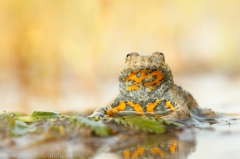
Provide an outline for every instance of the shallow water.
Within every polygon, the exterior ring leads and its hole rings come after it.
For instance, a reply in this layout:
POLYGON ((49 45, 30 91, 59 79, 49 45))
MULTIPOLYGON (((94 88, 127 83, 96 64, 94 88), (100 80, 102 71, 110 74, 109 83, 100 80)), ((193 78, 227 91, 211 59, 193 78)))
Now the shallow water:
MULTIPOLYGON (((228 121, 223 121, 212 125, 204 123, 196 126, 187 128, 182 132, 174 136, 162 135, 161 137, 157 136, 147 140, 154 140, 151 144, 145 145, 144 141, 135 144, 131 147, 127 147, 126 149, 116 150, 110 153, 101 153, 93 158, 96 159, 107 159, 114 158, 119 159, 134 158, 164 158, 183 159, 187 158, 192 159, 200 159, 204 158, 219 159, 225 159, 229 158, 238 159, 240 158, 240 153, 239 149, 240 145, 240 119, 228 121), (145 148, 144 154, 138 154, 136 157, 136 153, 139 147, 141 148, 145 148), (158 154, 156 152, 155 154, 150 151, 155 148, 158 148, 163 152, 158 154), (176 146, 174 152, 170 150, 172 142, 175 142, 176 146), (130 153, 130 157, 126 157, 123 153, 127 151, 131 152, 130 153)), ((240 116, 234 116, 237 118, 240 116)))
MULTIPOLYGON (((81 158, 102 159, 129 159, 133 158, 138 159, 164 158, 181 159, 189 158, 190 159, 200 159, 204 158, 219 159, 231 158, 236 159, 240 157, 239 149, 240 143, 240 115, 233 114, 227 121, 225 118, 214 124, 210 124, 206 122, 196 123, 192 125, 185 126, 182 131, 179 129, 170 130, 167 134, 156 135, 136 132, 131 129, 131 131, 126 133, 126 129, 121 133, 117 135, 112 135, 104 138, 89 136, 86 129, 81 129, 85 135, 75 135, 76 130, 70 133, 67 138, 57 138, 51 137, 49 138, 47 133, 39 134, 29 134, 21 137, 3 138, 0 144, 0 158, 7 158, 6 155, 10 155, 10 158, 48 158, 76 158, 83 159, 81 158)), ((41 122, 36 124, 41 124, 45 127, 52 122, 41 122)))

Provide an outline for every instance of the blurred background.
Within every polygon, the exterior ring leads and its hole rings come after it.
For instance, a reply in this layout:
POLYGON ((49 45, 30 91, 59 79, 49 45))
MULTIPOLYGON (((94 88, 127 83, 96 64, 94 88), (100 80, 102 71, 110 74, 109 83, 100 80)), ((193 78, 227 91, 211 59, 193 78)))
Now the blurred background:
POLYGON ((229 105, 239 105, 240 81, 240 19, 239 0, 226 1, 212 0, 191 1, 187 0, 175 1, 153 0, 144 1, 134 0, 129 1, 125 0, 118 1, 114 0, 50 0, 27 0, 23 1, 15 0, 2 0, 0 6, 0 106, 1 110, 30 113, 35 110, 49 111, 58 110, 62 112, 69 111, 81 112, 94 110, 96 107, 103 106, 114 96, 118 88, 117 78, 119 70, 123 66, 126 54, 134 51, 144 55, 150 54, 156 50, 161 51, 165 54, 167 62, 172 69, 176 82, 194 95, 201 106, 226 110, 229 105))

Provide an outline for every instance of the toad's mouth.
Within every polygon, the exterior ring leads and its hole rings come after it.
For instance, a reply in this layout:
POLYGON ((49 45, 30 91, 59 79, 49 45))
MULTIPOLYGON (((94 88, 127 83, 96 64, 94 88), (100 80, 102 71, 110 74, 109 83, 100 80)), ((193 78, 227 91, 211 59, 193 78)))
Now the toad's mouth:
POLYGON ((148 91, 154 90, 157 86, 161 84, 164 77, 164 74, 159 70, 151 71, 153 70, 144 69, 142 70, 137 70, 132 72, 128 74, 126 78, 124 78, 124 82, 126 83, 126 89, 127 91, 138 90, 141 88, 139 87, 146 87, 148 91))

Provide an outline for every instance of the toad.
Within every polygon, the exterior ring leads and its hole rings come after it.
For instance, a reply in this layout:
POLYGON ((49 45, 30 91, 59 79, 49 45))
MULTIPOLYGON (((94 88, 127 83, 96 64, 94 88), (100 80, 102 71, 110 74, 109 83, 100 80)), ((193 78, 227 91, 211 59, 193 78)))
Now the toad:
POLYGON ((190 93, 186 91, 181 87, 174 83, 172 72, 169 66, 165 61, 165 57, 163 53, 159 52, 154 52, 150 55, 144 56, 140 56, 137 52, 133 52, 126 55, 125 63, 120 72, 118 77, 119 83, 119 90, 116 96, 109 102, 107 106, 96 109, 90 117, 94 117, 113 116, 138 115, 143 115, 150 116, 159 117, 165 120, 183 120, 194 117, 199 118, 212 118, 216 117, 216 113, 209 109, 203 109, 199 107, 196 101, 190 93))

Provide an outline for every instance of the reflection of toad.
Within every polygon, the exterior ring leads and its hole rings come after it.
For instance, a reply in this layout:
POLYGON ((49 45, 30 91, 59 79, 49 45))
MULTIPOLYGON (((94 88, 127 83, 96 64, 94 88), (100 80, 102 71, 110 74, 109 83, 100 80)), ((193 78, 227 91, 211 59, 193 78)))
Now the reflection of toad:
POLYGON ((141 56, 137 53, 133 52, 134 53, 127 54, 125 64, 121 70, 119 74, 119 90, 117 95, 107 106, 102 108, 99 108, 90 116, 95 117, 102 117, 106 115, 112 116, 125 115, 151 115, 165 119, 170 120, 183 120, 194 116, 194 117, 198 116, 202 117, 211 118, 215 116, 215 113, 209 109, 203 109, 199 108, 197 103, 190 93, 184 90, 179 86, 174 83, 172 73, 170 68, 165 62, 165 58, 162 52, 155 52, 148 56, 141 56))
MULTIPOLYGON (((115 150, 110 151, 114 153, 121 155, 118 157, 125 159, 135 159, 156 158, 161 158, 180 159, 184 159, 188 157, 191 153, 195 151, 196 147, 196 143, 195 136, 194 134, 190 134, 193 135, 192 138, 188 138, 188 140, 182 140, 175 136, 166 135, 158 136, 153 136, 143 139, 135 140, 139 142, 131 144, 135 146, 129 146, 131 141, 128 141, 128 145, 125 146, 127 147, 119 147, 115 150)), ((134 137, 132 138, 134 141, 134 137)))

